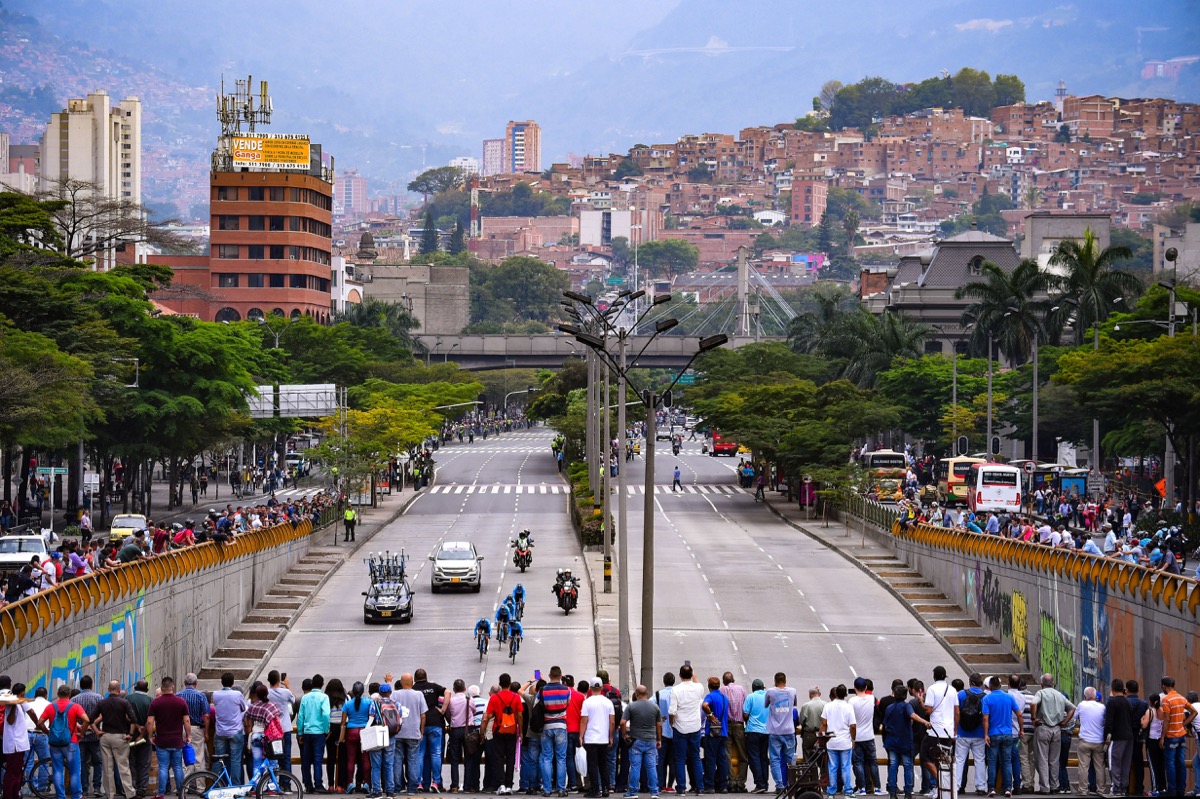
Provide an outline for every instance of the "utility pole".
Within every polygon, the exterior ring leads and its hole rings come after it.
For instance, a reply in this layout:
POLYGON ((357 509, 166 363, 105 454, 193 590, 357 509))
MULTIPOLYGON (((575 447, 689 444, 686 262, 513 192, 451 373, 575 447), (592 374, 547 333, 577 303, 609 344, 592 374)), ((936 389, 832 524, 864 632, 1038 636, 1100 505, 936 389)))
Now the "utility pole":
POLYGON ((619 355, 618 392, 618 464, 619 473, 618 496, 618 554, 617 558, 619 606, 619 655, 621 666, 620 685, 628 694, 628 688, 634 685, 632 647, 630 635, 628 526, 627 521, 627 465, 626 406, 627 386, 626 373, 627 329, 621 328, 618 332, 619 355))
POLYGON ((610 388, 608 363, 604 361, 602 365, 603 383, 603 430, 601 451, 601 459, 603 494, 602 511, 603 515, 601 528, 603 537, 604 557, 604 593, 612 593, 612 537, 610 503, 612 484, 612 476, 609 464, 610 458, 610 448, 609 437, 611 429, 610 418, 610 388))
POLYGON ((656 428, 656 408, 658 396, 646 389, 643 396, 646 412, 646 441, 647 455, 645 471, 645 490, 643 516, 643 542, 641 658, 640 683, 647 686, 653 685, 654 629, 654 510, 655 496, 654 467, 656 428))

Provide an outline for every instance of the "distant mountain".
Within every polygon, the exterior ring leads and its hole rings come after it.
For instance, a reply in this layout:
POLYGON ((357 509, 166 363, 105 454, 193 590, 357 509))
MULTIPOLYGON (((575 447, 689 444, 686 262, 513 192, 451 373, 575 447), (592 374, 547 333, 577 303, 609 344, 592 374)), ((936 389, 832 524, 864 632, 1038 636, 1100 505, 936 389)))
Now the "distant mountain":
POLYGON ((272 4, 217 0, 191 4, 145 0, 5 0, 0 34, 0 129, 28 131, 45 122, 48 92, 58 102, 104 87, 116 98, 135 92, 146 102, 148 137, 160 142, 145 168, 169 177, 146 188, 148 198, 175 201, 205 184, 208 154, 218 131, 212 104, 221 76, 270 80, 277 131, 308 133, 345 167, 357 167, 370 178, 372 191, 400 191, 415 172, 463 153, 478 157, 481 139, 500 136, 508 119, 535 118, 543 125, 543 166, 570 153, 622 152, 636 142, 669 142, 686 133, 735 132, 744 127, 786 121, 807 112, 823 81, 880 75, 897 82, 916 81, 965 66, 1021 76, 1030 99, 1050 99, 1060 78, 1071 92, 1200 100, 1200 67, 1185 68, 1177 81, 1142 81, 1144 61, 1200 54, 1200 0, 1076 0, 1051 7, 1034 0, 929 0, 913 3, 872 0, 830 5, 809 0, 611 0, 599 4, 570 0, 455 0, 363 0, 336 6, 317 0, 272 4))

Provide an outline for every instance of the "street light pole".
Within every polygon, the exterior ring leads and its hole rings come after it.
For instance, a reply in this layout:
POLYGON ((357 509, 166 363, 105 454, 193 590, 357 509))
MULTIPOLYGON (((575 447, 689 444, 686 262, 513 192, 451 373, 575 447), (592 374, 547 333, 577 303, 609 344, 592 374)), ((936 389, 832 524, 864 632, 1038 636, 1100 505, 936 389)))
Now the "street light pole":
POLYGON ((627 329, 621 328, 618 333, 619 357, 618 384, 618 472, 619 476, 618 493, 618 553, 617 560, 619 605, 619 630, 620 686, 626 690, 633 684, 632 663, 632 646, 630 637, 629 580, 629 556, 628 552, 629 534, 627 522, 627 468, 626 451, 628 444, 626 434, 626 407, 627 385, 626 373, 627 329))
POLYGON ((641 630, 641 656, 640 684, 648 686, 654 685, 653 668, 654 644, 653 640, 654 610, 654 469, 656 426, 656 408, 658 397, 648 390, 644 394, 646 413, 646 432, 647 456, 645 472, 645 489, 643 515, 643 544, 641 630))
POLYGON ((607 362, 602 362, 603 388, 603 429, 602 444, 600 448, 602 473, 603 499, 602 508, 603 516, 601 528, 603 537, 604 553, 604 593, 612 593, 612 537, 610 503, 612 476, 609 465, 610 455, 609 437, 611 429, 611 425, 609 368, 607 362))
POLYGON ((990 330, 988 332, 988 362, 987 385, 987 430, 985 450, 989 460, 992 456, 993 414, 993 338, 990 330))
MULTIPOLYGON (((1164 456, 1164 506, 1174 509, 1175 504, 1174 491, 1174 465, 1175 455, 1171 436, 1169 431, 1166 436, 1164 456)), ((1178 252, 1176 248, 1172 247, 1166 251, 1165 256, 1173 265, 1173 275, 1169 287, 1168 328, 1168 336, 1173 339, 1175 335, 1175 307, 1178 270, 1177 262, 1178 252)))
POLYGON ((1038 355, 1039 331, 1035 328, 1033 332, 1032 348, 1033 368, 1032 422, 1032 459, 1036 465, 1038 461, 1038 412, 1039 372, 1038 355))

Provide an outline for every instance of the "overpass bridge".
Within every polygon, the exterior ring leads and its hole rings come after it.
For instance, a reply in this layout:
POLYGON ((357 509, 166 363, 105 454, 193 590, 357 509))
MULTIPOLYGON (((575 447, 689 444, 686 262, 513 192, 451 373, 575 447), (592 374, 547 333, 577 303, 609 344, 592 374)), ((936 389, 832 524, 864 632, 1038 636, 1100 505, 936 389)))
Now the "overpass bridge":
MULTIPOLYGON (((583 356, 587 348, 568 334, 553 333, 532 335, 465 335, 415 336, 427 349, 427 362, 453 361, 466 370, 477 371, 506 368, 559 368, 567 358, 583 356)), ((696 351, 698 336, 660 335, 652 341, 634 365, 633 358, 649 342, 650 336, 630 336, 629 365, 647 368, 679 368, 684 366, 696 351)), ((787 341, 784 337, 732 336, 725 346, 733 349, 757 341, 787 341)))

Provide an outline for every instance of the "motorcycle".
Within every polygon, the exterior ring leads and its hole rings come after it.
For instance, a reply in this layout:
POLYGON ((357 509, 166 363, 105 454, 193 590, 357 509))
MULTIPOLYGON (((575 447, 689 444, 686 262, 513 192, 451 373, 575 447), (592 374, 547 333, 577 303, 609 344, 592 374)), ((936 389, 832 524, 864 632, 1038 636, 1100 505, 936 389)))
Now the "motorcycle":
POLYGON ((564 610, 565 615, 569 615, 570 611, 577 607, 578 593, 578 585, 576 579, 571 579, 555 586, 558 602, 558 606, 564 610))
POLYGON ((514 548, 513 563, 523 574, 532 562, 532 551, 533 543, 531 538, 523 536, 509 542, 510 546, 514 548))
POLYGON ((678 456, 680 452, 681 448, 680 443, 672 443, 672 449, 673 455, 678 456))

